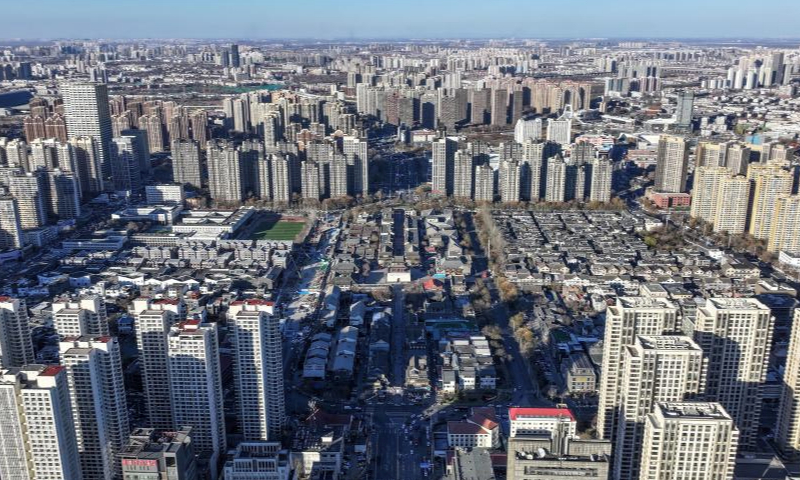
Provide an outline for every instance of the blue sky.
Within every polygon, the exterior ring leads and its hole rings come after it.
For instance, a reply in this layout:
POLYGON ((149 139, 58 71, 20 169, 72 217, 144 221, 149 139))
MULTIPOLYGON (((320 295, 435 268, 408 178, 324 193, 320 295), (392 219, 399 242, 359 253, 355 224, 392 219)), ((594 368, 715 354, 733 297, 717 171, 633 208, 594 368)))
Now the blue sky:
POLYGON ((242 38, 354 38, 543 37, 678 37, 693 38, 716 37, 739 38, 770 37, 800 37, 800 0, 482 0, 337 0, 33 0, 0 0, 0 38, 242 38))

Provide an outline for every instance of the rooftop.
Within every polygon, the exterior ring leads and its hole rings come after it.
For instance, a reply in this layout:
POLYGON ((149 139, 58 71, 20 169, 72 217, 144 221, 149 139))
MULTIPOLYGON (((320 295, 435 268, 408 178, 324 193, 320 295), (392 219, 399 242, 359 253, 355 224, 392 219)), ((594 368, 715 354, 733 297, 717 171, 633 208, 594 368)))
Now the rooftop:
POLYGON ((575 418, 571 411, 567 408, 509 408, 509 420, 516 420, 526 418, 567 418, 575 422, 575 418))
POLYGON ((658 408, 665 418, 673 418, 677 417, 703 419, 731 419, 729 415, 719 403, 713 402, 670 402, 658 404, 658 408))
POLYGON ((620 305, 625 308, 652 308, 656 309, 667 308, 676 308, 676 306, 669 300, 663 298, 651 297, 620 297, 618 300, 620 305))
POLYGON ((754 298, 711 298, 707 300, 707 306, 712 307, 718 310, 746 310, 750 309, 759 310, 764 310, 769 311, 768 307, 758 300, 754 298))
POLYGON ((681 335, 653 335, 651 336, 638 336, 639 341, 643 348, 655 350, 700 350, 700 348, 690 337, 681 335))

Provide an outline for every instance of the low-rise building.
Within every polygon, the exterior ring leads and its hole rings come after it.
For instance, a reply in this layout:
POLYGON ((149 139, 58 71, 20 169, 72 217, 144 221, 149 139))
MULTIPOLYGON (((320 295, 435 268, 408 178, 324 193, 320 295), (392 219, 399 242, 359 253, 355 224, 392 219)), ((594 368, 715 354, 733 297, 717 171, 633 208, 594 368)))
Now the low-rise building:
POLYGON ((121 464, 123 480, 140 480, 144 478, 166 478, 177 480, 195 480, 199 478, 194 450, 191 439, 191 427, 185 427, 177 431, 168 432, 147 428, 138 428, 131 433, 128 444, 119 454, 121 464))
POLYGON ((292 468, 289 451, 282 449, 280 442, 242 442, 234 449, 229 451, 223 470, 223 479, 228 480, 289 480, 292 468))
POLYGON ((498 449, 500 445, 500 428, 499 421, 495 414, 494 408, 488 407, 481 408, 473 408, 470 416, 461 421, 449 421, 447 425, 448 443, 449 447, 498 449))
POLYGON ((587 354, 583 352, 572 352, 562 365, 562 373, 567 385, 567 390, 572 393, 595 391, 596 389, 597 376, 592 363, 587 354))

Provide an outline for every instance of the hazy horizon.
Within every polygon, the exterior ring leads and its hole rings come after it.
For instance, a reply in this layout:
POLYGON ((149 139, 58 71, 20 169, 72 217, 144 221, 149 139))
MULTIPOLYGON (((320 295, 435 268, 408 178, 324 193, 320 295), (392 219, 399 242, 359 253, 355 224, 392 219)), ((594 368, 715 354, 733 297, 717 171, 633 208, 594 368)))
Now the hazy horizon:
POLYGON ((439 0, 434 3, 415 0, 395 4, 377 5, 366 0, 355 0, 339 5, 317 0, 297 0, 290 3, 272 4, 257 0, 235 0, 220 2, 181 0, 164 1, 145 0, 120 8, 120 4, 103 0, 40 0, 33 9, 28 3, 9 3, 0 10, 7 19, 0 34, 2 40, 113 39, 164 39, 345 40, 539 39, 716 39, 723 40, 746 39, 792 40, 800 37, 794 18, 800 18, 800 2, 787 0, 763 0, 756 8, 741 1, 709 0, 702 2, 686 0, 636 2, 629 0, 564 0, 557 2, 538 0, 439 0))

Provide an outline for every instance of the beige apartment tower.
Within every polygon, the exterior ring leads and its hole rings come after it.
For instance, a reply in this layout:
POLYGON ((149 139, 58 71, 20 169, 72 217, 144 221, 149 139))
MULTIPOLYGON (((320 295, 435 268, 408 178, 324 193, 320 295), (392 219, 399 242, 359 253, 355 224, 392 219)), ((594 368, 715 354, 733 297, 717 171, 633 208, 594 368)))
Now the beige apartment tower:
POLYGON ((727 232, 732 235, 742 234, 746 229, 747 219, 747 215, 749 207, 750 182, 743 176, 736 176, 734 177, 727 177, 722 179, 719 186, 713 220, 715 232, 727 232))
POLYGON ((775 439, 781 453, 787 460, 794 461, 800 460, 800 310, 795 310, 792 329, 783 381, 783 385, 776 427, 775 439))
POLYGON ((657 162, 655 176, 655 189, 660 192, 673 193, 680 193, 685 192, 688 168, 688 144, 683 137, 666 135, 662 135, 659 141, 657 156, 657 162))
POLYGON ((672 480, 681 479, 704 480, 729 480, 733 478, 738 432, 730 416, 720 404, 711 402, 672 402, 658 404, 652 413, 648 415, 645 424, 642 452, 640 480, 672 480))
POLYGON ((639 470, 644 427, 648 415, 652 412, 655 405, 660 402, 681 401, 693 399, 702 393, 705 379, 705 364, 702 350, 690 337, 675 335, 654 335, 652 336, 637 336, 634 345, 625 346, 619 402, 619 422, 614 451, 614 478, 618 480, 635 480, 639 478, 639 470))
POLYGON ((767 164, 752 164, 748 170, 748 177, 752 183, 752 200, 748 232, 756 238, 761 239, 767 239, 770 234, 775 213, 778 199, 791 194, 794 179, 792 174, 777 165, 767 164))
POLYGON ((703 350, 708 361, 708 372, 706 377, 705 400, 720 402, 734 421, 740 433, 740 447, 744 450, 754 449, 757 438, 762 401, 762 385, 766 380, 769 353, 773 335, 774 319, 769 308, 755 298, 712 298, 706 300, 705 305, 697 309, 694 339, 703 350))
POLYGON ((637 336, 661 335, 674 332, 676 327, 678 307, 667 299, 647 297, 620 297, 613 306, 607 307, 603 352, 603 367, 601 375, 597 427, 598 433, 601 438, 614 440, 618 426, 618 419, 622 381, 624 352, 626 346, 633 345, 637 336))
POLYGON ((792 195, 777 199, 775 212, 773 220, 770 234, 768 238, 768 249, 770 252, 777 253, 782 251, 793 254, 800 254, 800 195, 792 195))
POLYGON ((726 167, 718 166, 701 166, 695 169, 690 212, 691 217, 703 220, 710 223, 714 221, 717 208, 719 202, 717 201, 723 179, 730 177, 730 172, 726 167))

